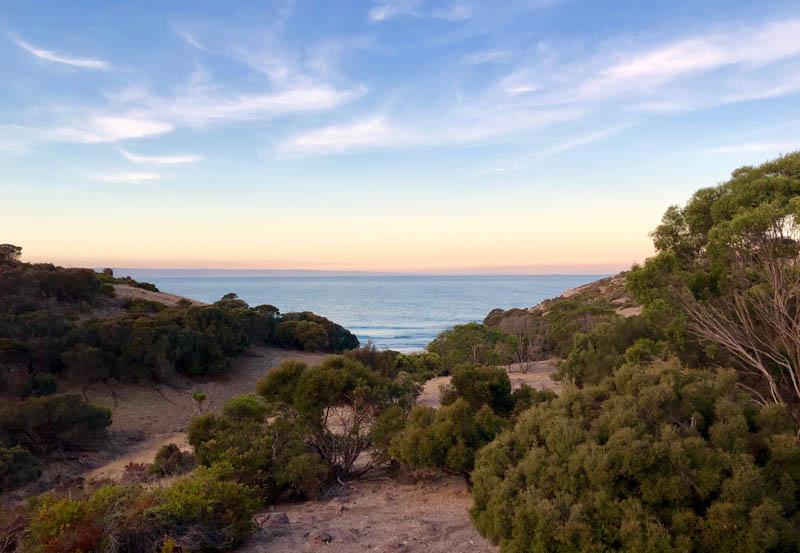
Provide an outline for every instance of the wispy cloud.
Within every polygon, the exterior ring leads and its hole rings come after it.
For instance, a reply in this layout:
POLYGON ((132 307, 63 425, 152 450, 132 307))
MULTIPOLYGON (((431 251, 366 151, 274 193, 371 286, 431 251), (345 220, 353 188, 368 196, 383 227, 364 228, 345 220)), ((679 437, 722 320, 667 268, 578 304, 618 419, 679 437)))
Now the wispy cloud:
POLYGON ((728 145, 704 149, 701 153, 713 155, 726 155, 748 153, 774 153, 794 151, 800 148, 800 141, 788 142, 768 143, 748 143, 728 145))
POLYGON ((38 58, 57 63, 80 68, 100 70, 109 68, 110 64, 104 60, 96 58, 82 58, 58 53, 38 47, 13 35, 10 35, 11 40, 21 48, 38 58))
POLYGON ((464 61, 469 64, 475 65, 499 63, 509 60, 511 55, 509 51, 505 50, 500 50, 492 49, 494 50, 489 50, 474 52, 463 56, 464 61))
POLYGON ((124 114, 100 115, 89 116, 85 122, 72 126, 63 126, 42 132, 42 136, 56 141, 91 144, 95 143, 114 142, 127 139, 142 138, 163 134, 171 131, 175 128, 172 123, 146 115, 124 114))
POLYGON ((368 18, 373 21, 380 22, 388 20, 401 15, 411 15, 416 14, 417 7, 422 3, 421 0, 385 0, 378 3, 368 11, 368 18))
POLYGON ((584 82, 579 91, 580 96, 601 97, 639 90, 659 85, 691 75, 735 65, 744 65, 752 68, 800 55, 800 42, 796 39, 800 32, 800 19, 769 22, 765 24, 733 28, 682 39, 631 55, 621 55, 619 60, 604 69, 596 76, 584 82))
POLYGON ((534 153, 531 158, 536 160, 551 157, 582 146, 607 139, 623 132, 634 126, 637 123, 629 122, 580 135, 555 145, 544 148, 534 153))
POLYGON ((414 137, 390 123, 383 117, 374 117, 369 119, 356 121, 348 124, 324 127, 290 137, 278 147, 279 156, 288 157, 304 155, 341 153, 358 150, 391 146, 397 146, 414 142, 414 137))
POLYGON ((449 21, 463 21, 472 17, 472 8, 466 4, 455 3, 444 8, 434 9, 431 13, 432 17, 449 21))
POLYGON ((163 179, 163 175, 153 172, 121 172, 117 173, 93 174, 89 177, 98 181, 112 183, 139 184, 163 179))
POLYGON ((580 112, 573 110, 551 110, 536 112, 510 109, 481 107, 477 104, 461 111, 457 115, 447 114, 441 119, 429 121, 425 124, 403 123, 393 121, 383 115, 359 120, 345 124, 329 126, 294 135, 279 143, 276 150, 279 157, 340 154, 382 148, 434 147, 452 145, 504 141, 512 134, 544 128, 559 122, 571 121, 580 117, 580 112))
POLYGON ((158 155, 150 156, 134 154, 122 148, 116 148, 128 161, 141 164, 164 165, 168 165, 183 164, 197 162, 203 160, 202 156, 191 154, 158 155))

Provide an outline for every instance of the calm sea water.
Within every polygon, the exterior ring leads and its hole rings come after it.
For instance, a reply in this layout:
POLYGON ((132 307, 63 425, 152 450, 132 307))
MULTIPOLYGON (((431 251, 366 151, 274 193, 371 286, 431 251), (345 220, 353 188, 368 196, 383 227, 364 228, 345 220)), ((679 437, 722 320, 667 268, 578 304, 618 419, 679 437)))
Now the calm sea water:
POLYGON ((265 276, 261 275, 231 276, 181 274, 176 276, 162 271, 118 270, 117 275, 127 274, 137 279, 155 283, 161 290, 211 303, 230 291, 234 292, 251 305, 268 303, 277 306, 283 312, 310 310, 341 324, 356 334, 362 343, 370 341, 380 348, 408 351, 421 350, 441 331, 457 324, 482 320, 489 311, 495 308, 530 307, 544 299, 560 295, 564 290, 590 282, 606 275, 471 276, 339 276, 265 276))

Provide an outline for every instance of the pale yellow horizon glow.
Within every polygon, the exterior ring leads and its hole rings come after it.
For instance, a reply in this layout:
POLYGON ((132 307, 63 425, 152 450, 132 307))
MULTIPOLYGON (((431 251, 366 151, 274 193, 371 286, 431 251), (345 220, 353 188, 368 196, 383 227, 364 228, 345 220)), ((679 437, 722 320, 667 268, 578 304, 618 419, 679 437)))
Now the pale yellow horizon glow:
POLYGON ((68 266, 147 268, 283 269, 431 273, 605 273, 621 270, 653 254, 648 234, 661 211, 610 204, 606 206, 573 206, 557 211, 542 209, 526 212, 520 209, 475 214, 359 215, 317 213, 302 217, 276 215, 268 218, 253 217, 245 208, 242 213, 203 218, 180 214, 170 217, 131 215, 128 210, 115 218, 108 214, 78 218, 65 215, 50 219, 52 226, 27 227, 14 220, 2 234, 2 240, 23 246, 23 260, 46 261, 68 266))

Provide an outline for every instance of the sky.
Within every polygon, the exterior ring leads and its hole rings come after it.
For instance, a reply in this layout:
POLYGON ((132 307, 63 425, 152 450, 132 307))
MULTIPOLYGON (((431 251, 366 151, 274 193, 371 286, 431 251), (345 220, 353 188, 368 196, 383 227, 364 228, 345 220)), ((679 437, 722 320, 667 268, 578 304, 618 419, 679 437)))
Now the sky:
POLYGON ((695 189, 723 182, 736 167, 765 161, 800 147, 800 4, 796 1, 673 0, 669 2, 593 0, 426 0, 225 2, 211 1, 50 2, 7 0, 0 7, 0 241, 23 246, 23 259, 93 267, 304 269, 450 273, 602 273, 622 269, 653 254, 649 235, 668 205, 684 203, 695 189))

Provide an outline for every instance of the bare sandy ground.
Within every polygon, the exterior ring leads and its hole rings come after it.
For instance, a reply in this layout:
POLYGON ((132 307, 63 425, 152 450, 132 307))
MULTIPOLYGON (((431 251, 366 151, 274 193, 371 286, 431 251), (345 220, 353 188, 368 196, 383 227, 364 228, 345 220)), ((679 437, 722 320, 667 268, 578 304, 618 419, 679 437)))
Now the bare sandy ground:
POLYGON ((341 494, 329 500, 278 506, 256 518, 261 528, 239 551, 243 553, 295 553, 319 551, 334 553, 378 552, 461 553, 495 553, 497 549, 480 536, 471 523, 468 513, 471 502, 469 491, 463 480, 443 476, 433 480, 421 481, 415 484, 402 484, 389 479, 365 480, 344 488, 341 494))
MULTIPOLYGON (((548 359, 529 363, 526 372, 520 363, 506 366, 513 390, 526 384, 541 391, 545 389, 560 393, 560 382, 553 380, 552 376, 556 369, 556 359, 548 359)), ((451 377, 446 376, 442 377, 436 377, 426 382, 416 403, 437 408, 440 404, 441 388, 450 384, 451 377)))
POLYGON ((49 478, 80 476, 93 479, 120 479, 127 464, 151 462, 160 446, 173 443, 186 448, 185 429, 198 412, 191 395, 198 389, 207 395, 202 411, 219 411, 227 400, 235 396, 254 392, 256 383, 269 369, 278 366, 284 359, 298 359, 314 365, 324 359, 325 354, 300 352, 266 347, 252 347, 234 361, 231 370, 223 376, 201 380, 179 378, 169 385, 99 383, 85 389, 64 384, 61 389, 84 394, 90 402, 110 408, 113 412, 109 443, 100 451, 88 454, 80 459, 80 466, 70 463, 57 463, 47 469, 49 478))
POLYGON ((173 294, 162 292, 155 292, 127 285, 118 284, 114 286, 117 299, 142 299, 164 304, 168 306, 173 306, 182 300, 188 300, 195 305, 204 305, 204 303, 196 300, 173 294))

